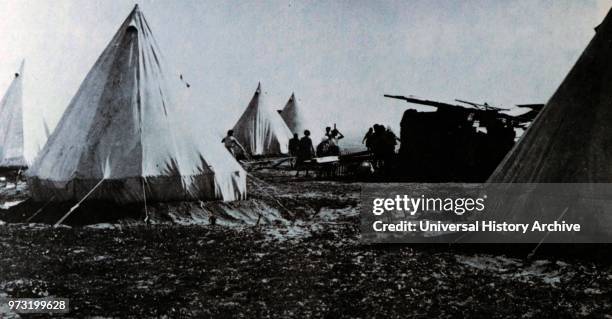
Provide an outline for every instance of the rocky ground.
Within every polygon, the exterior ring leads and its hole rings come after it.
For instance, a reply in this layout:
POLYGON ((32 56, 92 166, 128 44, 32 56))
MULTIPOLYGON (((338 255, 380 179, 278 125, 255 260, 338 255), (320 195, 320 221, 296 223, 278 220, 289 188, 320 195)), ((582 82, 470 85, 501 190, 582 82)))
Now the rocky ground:
MULTIPOLYGON (((594 254, 609 254, 609 247, 574 247, 571 255, 544 247, 531 261, 523 259, 532 247, 517 248, 478 246, 405 245, 364 245, 359 242, 358 218, 359 184, 290 177, 291 172, 266 169, 252 171, 249 188, 252 199, 276 210, 277 222, 236 222, 221 226, 193 223, 162 222, 152 225, 137 221, 54 228, 44 224, 0 223, 0 297, 30 297, 53 296, 70 298, 70 317, 98 316, 103 317, 316 317, 343 318, 396 317, 589 317, 612 318, 612 264, 609 257, 594 254)), ((27 184, 0 189, 0 204, 9 206, 27 197, 27 184)), ((0 306, 0 317, 16 316, 0 306)), ((44 317, 40 315, 22 315, 22 317, 44 317)))

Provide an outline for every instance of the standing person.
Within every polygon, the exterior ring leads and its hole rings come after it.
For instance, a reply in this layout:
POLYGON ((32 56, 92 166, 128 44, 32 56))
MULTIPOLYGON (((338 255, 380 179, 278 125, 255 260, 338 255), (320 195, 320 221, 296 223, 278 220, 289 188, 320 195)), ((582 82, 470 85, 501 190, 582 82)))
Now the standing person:
POLYGON ((386 131, 384 126, 379 124, 373 124, 373 133, 370 138, 372 151, 374 155, 375 168, 380 168, 383 166, 385 151, 385 139, 386 131))
POLYGON ((335 130, 333 132, 332 130, 332 135, 329 141, 330 146, 329 155, 335 156, 339 156, 340 154, 339 140, 345 137, 340 132, 336 130, 335 130))
POLYGON ((314 150, 313 146, 312 141, 309 136, 310 136, 310 131, 305 129, 304 133, 304 137, 300 138, 299 149, 296 164, 297 169, 296 176, 299 176, 300 169, 304 169, 306 171, 305 176, 309 177, 308 168, 304 161, 311 160, 314 156, 314 150))
POLYGON ((331 129, 331 134, 332 136, 336 135, 334 136, 339 136, 338 139, 340 139, 344 137, 342 133, 337 129, 336 124, 337 123, 334 123, 334 127, 332 131, 331 129))
POLYGON ((245 157, 248 157, 248 154, 245 149, 237 140, 233 135, 233 130, 229 130, 226 135, 221 141, 232 155, 236 158, 237 158, 238 152, 239 151, 241 150, 245 157))
POLYGON ((397 144, 397 142, 401 142, 401 140, 396 136, 391 127, 392 126, 387 126, 386 131, 386 138, 388 145, 389 150, 391 153, 395 153, 395 148, 397 144))
POLYGON ((372 127, 370 127, 364 137, 362 141, 362 144, 366 143, 365 144, 365 145, 368 151, 371 151, 372 145, 371 145, 372 143, 371 138, 374 132, 374 131, 372 127))
POLYGON ((325 134, 324 136, 328 138, 332 137, 331 136, 331 126, 330 128, 329 126, 325 128, 325 134))
POLYGON ((383 154, 385 169, 388 170, 392 164, 393 160, 395 156, 395 150, 397 143, 400 139, 395 135, 390 126, 387 126, 384 137, 384 156, 383 154))
POLYGON ((293 168, 295 165, 296 159, 294 158, 298 156, 298 155, 300 147, 300 140, 297 133, 294 133, 293 138, 289 140, 289 153, 291 157, 294 157, 291 161, 291 167, 293 168))

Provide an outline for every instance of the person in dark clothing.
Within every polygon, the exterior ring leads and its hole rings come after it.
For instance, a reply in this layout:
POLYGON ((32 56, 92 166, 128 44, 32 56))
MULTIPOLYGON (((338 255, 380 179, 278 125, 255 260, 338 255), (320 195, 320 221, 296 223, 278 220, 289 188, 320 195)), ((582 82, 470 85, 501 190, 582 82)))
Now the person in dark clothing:
POLYGON ((336 139, 336 141, 344 138, 344 135, 338 130, 334 128, 331 133, 331 137, 335 139, 336 139))
POLYGON ((290 161, 292 169, 295 165, 296 160, 294 159, 298 156, 300 145, 300 140, 297 133, 294 133, 293 138, 289 140, 289 155, 295 158, 291 159, 290 161))
POLYGON ((306 176, 309 176, 308 169, 308 165, 305 164, 306 161, 311 160, 314 156, 314 150, 313 146, 312 141, 309 136, 310 136, 310 131, 305 129, 304 136, 300 140, 298 153, 297 158, 296 169, 297 167, 296 177, 299 176, 300 169, 304 169, 306 172, 306 176))
POLYGON ((328 138, 332 137, 331 136, 331 127, 326 127, 325 130, 325 132, 324 136, 328 138))
POLYGON ((372 127, 370 127, 364 137, 362 141, 362 144, 366 144, 365 145, 368 151, 371 151, 372 149, 372 142, 371 138, 374 132, 374 131, 372 127))
POLYGON ((384 126, 379 124, 373 124, 373 133, 370 138, 371 142, 371 148, 374 155, 375 165, 376 168, 380 168, 384 165, 385 153, 388 148, 385 146, 387 138, 386 130, 384 126))
POLYGON ((388 172, 392 164, 393 160, 395 156, 395 149, 398 141, 400 141, 399 139, 392 130, 390 126, 388 126, 385 131, 383 142, 384 143, 383 158, 383 165, 386 171, 388 172))
POLYGON ((330 133, 330 137, 335 138, 338 140, 344 138, 344 136, 337 128, 335 123, 334 122, 334 127, 331 131, 330 133))
POLYGON ((320 142, 316 148, 316 156, 320 157, 324 157, 329 155, 330 140, 328 137, 324 137, 321 142, 320 142))
POLYGON ((386 149, 387 153, 395 154, 395 148, 397 144, 398 140, 399 142, 400 140, 395 134, 392 130, 390 126, 389 125, 386 129, 385 135, 386 149))

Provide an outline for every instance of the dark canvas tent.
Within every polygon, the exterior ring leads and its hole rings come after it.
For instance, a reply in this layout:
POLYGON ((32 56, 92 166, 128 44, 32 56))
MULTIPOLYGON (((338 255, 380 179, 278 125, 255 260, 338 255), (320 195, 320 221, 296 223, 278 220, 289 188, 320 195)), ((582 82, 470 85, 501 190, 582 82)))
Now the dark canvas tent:
POLYGON ((612 45, 612 19, 609 12, 596 34, 575 65, 528 130, 489 178, 490 182, 517 182, 521 183, 536 182, 576 183, 583 182, 612 182, 612 45))
POLYGON ((261 93, 261 86, 259 83, 256 91, 246 109, 233 128, 235 137, 245 148, 251 155, 275 155, 288 153, 288 143, 292 136, 292 133, 278 113, 273 110, 268 106, 264 104, 264 100, 261 93))
POLYGON ((132 202, 206 199, 236 200, 246 197, 246 173, 214 135, 200 132, 202 116, 191 113, 196 109, 177 101, 186 89, 177 76, 170 76, 160 51, 145 17, 136 5, 87 75, 28 173, 28 180, 33 199, 41 201, 69 201, 80 200, 95 188, 89 199, 100 199, 122 204, 132 202))
POLYGON ((24 134, 22 89, 24 62, 22 62, 18 72, 14 74, 14 78, 0 102, 0 169, 14 169, 28 166, 24 154, 24 134))
MULTIPOLYGON (((530 222, 537 220, 547 222, 564 221, 581 223, 583 227, 581 233, 571 237, 571 241, 599 241, 603 238, 612 239, 611 191, 609 185, 593 183, 612 183, 612 13, 609 12, 591 41, 567 76, 528 130, 489 178, 489 183, 530 183, 524 186, 507 186, 515 191, 513 198, 490 212, 491 218, 515 222, 530 222), (564 183, 555 185, 549 183, 564 183)), ((553 241, 552 233, 547 241, 553 241)))

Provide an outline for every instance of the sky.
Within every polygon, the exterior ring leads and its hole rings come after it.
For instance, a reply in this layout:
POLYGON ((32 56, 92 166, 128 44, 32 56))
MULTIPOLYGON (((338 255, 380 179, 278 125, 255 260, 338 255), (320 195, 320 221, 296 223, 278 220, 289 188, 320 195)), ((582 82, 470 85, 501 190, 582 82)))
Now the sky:
POLYGON ((404 102, 384 98, 383 94, 415 95, 429 99, 452 101, 456 98, 502 106, 531 103, 544 103, 552 95, 594 34, 594 27, 599 24, 610 8, 609 1, 588 0, 512 1, 373 0, 297 1, 179 1, 0 0, 0 93, 7 88, 21 60, 25 57, 24 88, 24 119, 27 148, 32 150, 44 138, 43 117, 53 128, 89 70, 133 7, 137 2, 146 17, 167 61, 191 83, 193 103, 206 110, 207 118, 201 121, 220 132, 232 127, 250 100, 260 81, 267 107, 281 109, 293 91, 300 104, 321 127, 335 123, 347 135, 359 136, 373 123, 389 124, 399 133, 399 121, 404 110, 411 106, 404 102))

